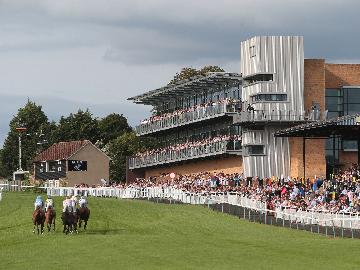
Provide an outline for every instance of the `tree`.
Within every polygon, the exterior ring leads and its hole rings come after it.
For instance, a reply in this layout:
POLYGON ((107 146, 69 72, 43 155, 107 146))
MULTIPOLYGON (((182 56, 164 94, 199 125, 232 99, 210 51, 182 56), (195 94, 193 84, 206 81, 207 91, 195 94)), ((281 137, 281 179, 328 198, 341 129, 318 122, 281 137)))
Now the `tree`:
POLYGON ((4 149, 0 149, 0 178, 4 178, 8 176, 8 173, 7 175, 6 170, 2 162, 3 150, 4 149))
MULTIPOLYGON (((0 157, 4 172, 3 172, 6 176, 10 176, 12 172, 18 169, 18 133, 15 128, 20 125, 27 128, 27 131, 21 135, 22 139, 22 168, 25 170, 31 170, 32 166, 32 161, 36 154, 41 150, 38 143, 48 136, 50 131, 50 124, 47 117, 43 111, 41 106, 37 105, 33 101, 28 101, 24 107, 19 109, 17 115, 9 122, 10 130, 6 139, 5 140, 3 149, 0 157)), ((46 142, 45 147, 52 142, 46 142)))
POLYGON ((132 132, 126 132, 121 135, 114 140, 109 143, 107 153, 111 159, 110 166, 110 178, 118 182, 121 181, 125 181, 126 175, 126 158, 135 155, 136 153, 145 151, 147 149, 154 148, 157 143, 156 138, 142 138, 136 136, 135 132, 131 131, 132 132))
POLYGON ((188 67, 182 68, 180 72, 176 73, 174 77, 169 83, 169 85, 175 84, 176 83, 182 80, 188 79, 192 78, 196 76, 204 76, 209 72, 223 72, 225 71, 221 68, 217 66, 204 66, 204 67, 198 70, 197 70, 194 68, 188 67))
POLYGON ((54 141, 58 142, 63 141, 85 140, 89 140, 93 143, 97 143, 96 142, 99 138, 98 122, 96 118, 93 118, 91 114, 88 109, 85 111, 79 110, 76 114, 71 113, 68 117, 61 116, 60 120, 56 130, 53 135, 54 137, 54 141))
POLYGON ((110 179, 117 181, 123 181, 126 177, 126 160, 128 156, 132 156, 141 149, 140 139, 136 135, 134 132, 126 132, 121 135, 109 144, 108 153, 111 159, 110 164, 110 179))
POLYGON ((111 141, 115 139, 126 132, 131 132, 132 130, 127 121, 127 120, 122 114, 120 115, 116 113, 113 113, 98 121, 99 137, 100 141, 100 147, 102 147, 106 145, 111 141))

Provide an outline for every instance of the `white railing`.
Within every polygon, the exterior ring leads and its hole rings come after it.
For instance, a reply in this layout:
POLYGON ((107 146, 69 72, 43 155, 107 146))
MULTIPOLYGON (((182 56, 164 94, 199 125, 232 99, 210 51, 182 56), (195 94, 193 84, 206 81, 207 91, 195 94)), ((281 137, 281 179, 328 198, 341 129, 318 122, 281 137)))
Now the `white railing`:
POLYGON ((139 135, 143 135, 184 125, 217 117, 224 115, 227 113, 233 113, 239 110, 241 103, 239 102, 235 103, 231 102, 232 103, 224 103, 220 104, 208 105, 203 107, 199 107, 189 112, 185 112, 170 116, 164 117, 158 120, 149 120, 135 127, 136 133, 139 135))
POLYGON ((234 118, 234 122, 238 123, 241 122, 254 122, 283 121, 288 122, 288 121, 292 122, 301 121, 310 121, 325 120, 327 117, 327 111, 323 112, 312 110, 314 111, 306 112, 289 111, 277 110, 268 111, 262 110, 255 110, 253 111, 244 111, 238 114, 234 118))
POLYGON ((145 154, 141 156, 130 157, 129 162, 129 168, 132 169, 145 167, 174 162, 217 155, 226 153, 227 152, 237 151, 241 151, 241 140, 229 140, 227 141, 212 142, 203 145, 195 146, 191 146, 186 148, 175 150, 169 149, 163 150, 157 153, 145 154))
POLYGON ((3 187, 0 187, 0 202, 2 199, 2 195, 3 187))
POLYGON ((137 188, 133 187, 123 188, 104 187, 96 188, 71 188, 61 187, 59 188, 47 188, 47 195, 58 196, 65 196, 80 195, 100 197, 114 197, 122 199, 167 199, 189 204, 200 204, 204 205, 219 204, 228 204, 245 208, 266 215, 270 216, 295 224, 304 224, 343 228, 354 229, 360 229, 360 218, 359 214, 341 213, 342 214, 298 210, 290 208, 277 208, 274 210, 267 209, 266 203, 258 200, 248 198, 239 193, 221 193, 217 192, 203 193, 192 193, 171 187, 163 188, 157 187, 137 188))

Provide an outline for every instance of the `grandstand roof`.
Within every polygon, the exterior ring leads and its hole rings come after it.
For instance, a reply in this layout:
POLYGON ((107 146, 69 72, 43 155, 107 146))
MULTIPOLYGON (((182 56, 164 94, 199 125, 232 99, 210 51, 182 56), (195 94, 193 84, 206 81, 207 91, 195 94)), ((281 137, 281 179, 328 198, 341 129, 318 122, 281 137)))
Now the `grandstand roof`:
POLYGON ((153 90, 147 92, 127 99, 135 102, 133 103, 152 105, 157 104, 175 97, 178 96, 185 96, 194 92, 207 90, 214 89, 228 85, 236 84, 240 84, 242 82, 242 78, 241 74, 236 73, 218 72, 210 72, 203 76, 196 76, 189 79, 182 80, 173 84, 169 85, 153 90))
POLYGON ((292 127, 276 132, 275 135, 277 137, 321 137, 340 136, 346 139, 358 139, 360 136, 360 113, 354 115, 349 115, 330 119, 322 121, 313 122, 292 127))
POLYGON ((45 150, 35 157, 33 161, 35 162, 39 161, 58 160, 65 160, 69 158, 73 155, 83 147, 91 142, 87 140, 83 140, 81 141, 60 142, 54 144, 45 150))

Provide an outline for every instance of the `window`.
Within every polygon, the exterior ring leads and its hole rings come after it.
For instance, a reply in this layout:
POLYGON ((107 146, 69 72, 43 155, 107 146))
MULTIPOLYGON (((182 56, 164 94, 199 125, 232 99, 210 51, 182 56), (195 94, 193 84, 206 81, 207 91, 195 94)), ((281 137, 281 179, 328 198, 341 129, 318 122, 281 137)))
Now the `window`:
POLYGON ((265 146, 263 145, 248 145, 244 147, 245 156, 246 155, 265 155, 265 146))
POLYGON ((244 78, 245 85, 244 86, 258 82, 266 82, 273 81, 273 74, 256 74, 254 75, 248 76, 244 78))
POLYGON ((356 140, 343 140, 342 142, 344 152, 345 151, 358 151, 358 144, 356 140))
POLYGON ((58 163, 57 161, 50 161, 49 160, 48 165, 47 171, 49 172, 53 172, 57 171, 58 163))
POLYGON ((268 102, 272 102, 287 101, 287 94, 258 94, 250 97, 253 103, 256 102, 261 102, 265 101, 268 102))
POLYGON ((250 46, 249 50, 250 48, 250 58, 257 56, 256 55, 255 45, 251 45, 253 46, 250 46))
POLYGON ((344 87, 343 89, 342 87, 343 97, 343 115, 351 115, 356 114, 360 112, 360 87, 344 87))

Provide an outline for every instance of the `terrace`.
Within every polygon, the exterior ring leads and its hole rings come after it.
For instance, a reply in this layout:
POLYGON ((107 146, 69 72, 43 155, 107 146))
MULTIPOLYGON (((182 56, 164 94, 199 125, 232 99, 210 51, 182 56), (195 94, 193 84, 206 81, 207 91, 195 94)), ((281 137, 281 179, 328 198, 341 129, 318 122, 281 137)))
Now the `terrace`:
POLYGON ((203 158, 219 155, 228 154, 232 154, 241 155, 242 148, 241 147, 241 138, 234 138, 228 137, 221 140, 216 140, 201 142, 195 142, 187 144, 177 145, 161 149, 158 149, 151 151, 139 154, 129 159, 129 169, 134 169, 154 166, 177 162, 194 159, 203 158))
POLYGON ((241 110, 241 102, 234 100, 228 100, 228 101, 213 103, 199 106, 195 106, 187 110, 181 110, 163 115, 150 118, 142 121, 140 125, 136 126, 135 128, 137 135, 144 135, 160 131, 182 126, 187 125, 194 123, 227 115, 233 115, 241 110))

